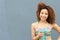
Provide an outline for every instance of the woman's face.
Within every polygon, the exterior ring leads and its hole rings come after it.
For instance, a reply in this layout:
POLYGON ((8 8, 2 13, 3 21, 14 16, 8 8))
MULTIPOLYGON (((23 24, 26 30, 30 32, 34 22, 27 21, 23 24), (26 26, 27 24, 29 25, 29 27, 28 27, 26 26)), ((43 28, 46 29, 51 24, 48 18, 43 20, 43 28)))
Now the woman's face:
POLYGON ((46 9, 42 9, 40 13, 40 19, 44 21, 45 20, 48 18, 48 10, 46 9))

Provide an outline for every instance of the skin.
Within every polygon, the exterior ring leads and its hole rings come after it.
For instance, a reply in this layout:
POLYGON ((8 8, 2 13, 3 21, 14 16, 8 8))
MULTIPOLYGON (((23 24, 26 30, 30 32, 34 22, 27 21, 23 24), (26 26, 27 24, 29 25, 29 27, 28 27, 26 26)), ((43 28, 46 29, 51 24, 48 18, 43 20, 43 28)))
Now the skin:
MULTIPOLYGON (((31 24, 31 30, 32 36, 32 40, 38 40, 42 35, 43 37, 43 33, 37 33, 39 34, 35 36, 35 29, 37 26, 38 25, 38 28, 46 28, 49 23, 45 20, 48 18, 48 10, 46 9, 42 9, 40 13, 40 16, 41 20, 39 21, 39 25, 38 22, 35 22, 31 24)), ((60 32, 60 28, 55 22, 54 24, 50 24, 51 31, 53 29, 55 29, 59 34, 60 32)), ((52 36, 49 36, 45 39, 48 40, 52 40, 51 37, 52 36)), ((60 40, 60 37, 57 39, 60 40)))
POLYGON ((60 36, 59 35, 58 40, 60 40, 60 36))

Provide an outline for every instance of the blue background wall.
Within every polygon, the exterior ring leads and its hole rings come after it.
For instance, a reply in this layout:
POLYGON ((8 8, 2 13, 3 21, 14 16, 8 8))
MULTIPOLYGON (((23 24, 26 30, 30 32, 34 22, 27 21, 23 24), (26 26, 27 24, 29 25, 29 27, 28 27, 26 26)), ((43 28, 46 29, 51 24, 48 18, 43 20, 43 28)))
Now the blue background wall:
MULTIPOLYGON (((56 16, 56 22, 59 26, 60 25, 60 21, 59 16, 60 18, 59 14, 60 16, 60 10, 59 12, 60 8, 59 2, 60 2, 59 0, 51 1, 53 0, 0 0, 0 40, 31 40, 31 23, 35 22, 36 20, 37 22, 36 17, 36 7, 39 1, 40 3, 40 1, 46 3, 48 5, 52 6, 55 12, 56 16)), ((54 30, 52 30, 52 38, 53 40, 57 40, 58 36, 58 33, 54 30)))

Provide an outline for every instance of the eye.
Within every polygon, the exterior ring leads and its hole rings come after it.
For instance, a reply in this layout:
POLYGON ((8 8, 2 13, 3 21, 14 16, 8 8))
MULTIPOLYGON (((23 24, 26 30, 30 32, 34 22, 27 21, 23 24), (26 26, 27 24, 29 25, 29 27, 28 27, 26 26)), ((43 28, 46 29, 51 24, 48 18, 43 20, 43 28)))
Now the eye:
POLYGON ((48 15, 48 13, 45 13, 45 15, 48 15))
POLYGON ((43 14, 43 12, 40 13, 43 14))

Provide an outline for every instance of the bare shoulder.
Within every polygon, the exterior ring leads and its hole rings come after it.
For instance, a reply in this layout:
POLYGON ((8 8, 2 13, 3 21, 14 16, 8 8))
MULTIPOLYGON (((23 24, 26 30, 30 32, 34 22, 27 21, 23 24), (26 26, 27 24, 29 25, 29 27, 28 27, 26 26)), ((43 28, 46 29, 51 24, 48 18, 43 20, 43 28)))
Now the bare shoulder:
POLYGON ((57 24, 55 23, 53 24, 51 25, 53 26, 57 26, 57 24))
POLYGON ((54 24, 51 24, 53 28, 59 25, 55 24, 57 23, 52 23, 54 24))
POLYGON ((35 28, 36 27, 38 22, 33 22, 31 25, 31 27, 35 28))

